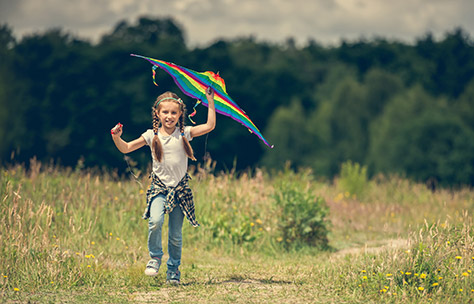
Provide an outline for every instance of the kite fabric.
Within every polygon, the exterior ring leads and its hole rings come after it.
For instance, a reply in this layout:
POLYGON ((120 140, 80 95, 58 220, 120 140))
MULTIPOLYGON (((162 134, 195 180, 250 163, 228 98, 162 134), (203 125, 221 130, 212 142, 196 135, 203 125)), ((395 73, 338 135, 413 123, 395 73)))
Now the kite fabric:
POLYGON ((229 117, 247 127, 250 132, 256 134, 268 147, 273 148, 273 146, 268 143, 254 123, 250 119, 247 115, 231 98, 227 93, 224 80, 219 75, 209 71, 201 73, 189 69, 172 63, 135 54, 130 54, 132 56, 144 59, 153 64, 153 82, 157 85, 155 81, 155 71, 157 67, 161 68, 171 76, 182 92, 192 98, 196 99, 197 101, 193 109, 193 113, 189 115, 190 120, 194 123, 191 118, 196 112, 195 107, 201 103, 207 107, 206 90, 210 86, 214 91, 214 97, 216 112, 229 117))

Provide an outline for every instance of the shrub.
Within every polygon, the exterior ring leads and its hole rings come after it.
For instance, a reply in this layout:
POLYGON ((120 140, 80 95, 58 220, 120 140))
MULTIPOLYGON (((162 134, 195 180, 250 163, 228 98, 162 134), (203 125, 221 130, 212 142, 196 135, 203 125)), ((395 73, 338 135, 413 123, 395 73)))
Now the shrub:
POLYGON ((287 249, 292 248, 298 248, 306 245, 324 249, 328 248, 328 222, 327 218, 329 211, 325 201, 322 197, 317 197, 311 192, 310 185, 304 187, 305 183, 300 181, 296 181, 297 176, 294 174, 290 174, 279 183, 274 192, 273 197, 276 205, 280 210, 278 217, 278 234, 277 241, 281 242, 287 249))
POLYGON ((354 163, 350 160, 342 164, 341 169, 339 181, 340 186, 344 192, 348 192, 352 196, 357 196, 358 198, 362 198, 367 189, 368 185, 367 168, 366 166, 362 166, 358 163, 354 163))

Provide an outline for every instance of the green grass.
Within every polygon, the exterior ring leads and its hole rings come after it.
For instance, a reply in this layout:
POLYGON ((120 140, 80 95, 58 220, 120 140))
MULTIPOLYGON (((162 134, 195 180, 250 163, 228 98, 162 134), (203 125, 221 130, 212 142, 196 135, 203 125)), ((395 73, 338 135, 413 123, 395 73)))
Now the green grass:
POLYGON ((472 303, 474 296, 474 232, 472 224, 474 209, 474 192, 470 189, 428 191, 424 185, 395 177, 379 177, 369 181, 355 177, 358 189, 364 188, 362 198, 347 190, 349 178, 340 184, 338 178, 332 183, 315 180, 309 171, 293 172, 289 170, 271 173, 258 170, 251 174, 210 174, 210 166, 193 169, 191 185, 194 191, 198 219, 203 225, 196 229, 185 223, 181 287, 172 287, 165 285, 165 272, 162 268, 157 278, 148 278, 142 273, 148 258, 146 243, 147 223, 141 218, 145 205, 146 178, 140 179, 140 184, 131 179, 119 178, 115 174, 46 167, 34 162, 28 172, 21 166, 1 170, 0 181, 0 282, 1 302, 12 303, 145 303, 159 302, 182 303, 273 303, 277 302, 308 303, 472 303), (299 186, 306 199, 322 198, 328 206, 329 249, 323 251, 306 246, 296 248, 284 246, 279 219, 282 210, 275 197, 284 182, 299 186))

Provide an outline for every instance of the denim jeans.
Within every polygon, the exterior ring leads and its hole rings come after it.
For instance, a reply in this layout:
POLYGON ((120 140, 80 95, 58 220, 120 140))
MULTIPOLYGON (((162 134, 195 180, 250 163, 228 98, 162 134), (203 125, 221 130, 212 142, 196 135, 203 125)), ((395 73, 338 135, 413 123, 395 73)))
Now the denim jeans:
MULTIPOLYGON (((161 259, 163 255, 162 238, 162 228, 164 220, 164 209, 165 195, 160 194, 153 199, 151 203, 150 210, 148 244, 149 253, 151 258, 157 258, 161 259)), ((168 272, 175 272, 177 271, 181 261, 182 243, 182 227, 184 215, 179 206, 176 206, 169 215, 168 249, 169 258, 167 262, 168 272)))

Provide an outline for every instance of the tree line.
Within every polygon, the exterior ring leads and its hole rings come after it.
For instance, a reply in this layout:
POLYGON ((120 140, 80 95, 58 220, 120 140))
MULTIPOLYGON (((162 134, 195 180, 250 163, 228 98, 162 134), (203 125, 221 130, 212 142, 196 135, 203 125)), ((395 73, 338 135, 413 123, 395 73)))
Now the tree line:
MULTIPOLYGON (((228 93, 245 111, 275 148, 271 150, 242 126, 229 118, 218 115, 217 128, 207 136, 193 140, 192 145, 200 161, 210 155, 222 169, 241 169, 258 166, 280 169, 289 161, 293 167, 311 167, 316 175, 331 178, 338 174, 341 164, 349 160, 366 166, 370 175, 385 174, 398 174, 420 181, 434 181, 444 186, 474 185, 474 45, 470 36, 461 28, 448 32, 439 40, 429 33, 423 34, 412 44, 380 38, 343 41, 337 46, 325 46, 311 39, 305 46, 297 46, 292 38, 280 43, 261 42, 251 36, 217 41, 207 46, 187 47, 184 29, 171 18, 140 17, 136 23, 120 22, 96 43, 78 38, 60 29, 54 29, 16 39, 10 26, 5 24, 0 27, 0 155, 3 164, 26 162, 33 157, 45 162, 52 161, 61 165, 127 169, 127 164, 111 142, 109 130, 118 122, 124 124, 124 140, 132 140, 151 127, 151 106, 158 95, 168 90, 178 93, 191 111, 195 101, 180 92, 167 73, 157 69, 156 80, 158 87, 153 84, 151 66, 148 62, 129 56, 133 53, 173 62, 197 71, 219 71, 226 82, 228 93)), ((142 149, 128 156, 145 168, 151 159, 149 150, 142 149)), ((207 112, 203 106, 197 106, 197 123, 204 121, 207 112)))

